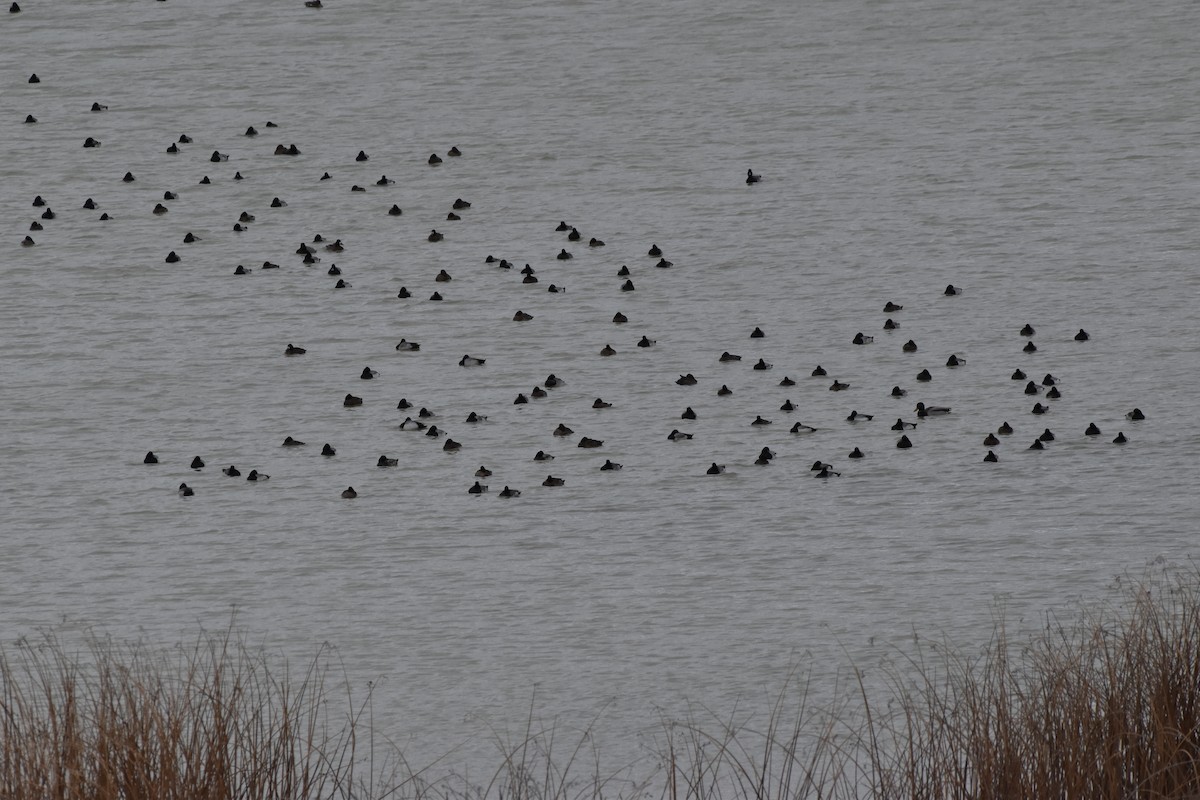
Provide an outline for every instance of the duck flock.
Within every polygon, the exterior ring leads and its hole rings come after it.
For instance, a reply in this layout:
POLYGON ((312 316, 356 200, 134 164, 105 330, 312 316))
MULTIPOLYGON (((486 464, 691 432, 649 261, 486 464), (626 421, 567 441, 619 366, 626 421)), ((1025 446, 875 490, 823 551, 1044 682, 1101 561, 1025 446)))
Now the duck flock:
MULTIPOLYGON (((232 283, 299 270, 312 274, 312 292, 373 292, 402 307, 443 304, 457 286, 498 275, 531 298, 526 302, 506 293, 507 308, 493 296, 465 311, 460 305, 446 315, 449 324, 465 313, 488 318, 498 344, 512 327, 538 325, 536 292, 560 296, 555 315, 596 317, 588 339, 605 344, 573 355, 587 369, 528 374, 523 388, 497 400, 510 381, 489 382, 488 372, 504 367, 506 350, 462 352, 442 370, 471 370, 477 392, 445 405, 429 400, 440 393, 415 383, 381 385, 380 375, 404 370, 413 360, 444 356, 401 332, 388 344, 399 364, 363 363, 335 398, 348 413, 337 423, 345 432, 379 424, 351 413, 365 406, 394 408, 394 420, 366 434, 379 448, 349 450, 335 441, 313 441, 300 429, 257 443, 261 464, 239 466, 212 452, 165 457, 181 448, 175 441, 146 442, 142 465, 184 462, 198 477, 171 487, 186 498, 217 490, 224 480, 267 481, 274 450, 309 451, 343 463, 345 480, 329 488, 330 497, 357 498, 364 473, 419 463, 412 442, 453 457, 463 495, 516 499, 524 492, 595 483, 585 475, 659 470, 661 449, 692 446, 718 429, 726 436, 744 429, 744 445, 713 461, 703 449, 681 462, 698 479, 775 466, 783 455, 814 478, 853 480, 860 465, 885 450, 921 448, 925 431, 967 410, 940 404, 930 386, 974 365, 968 353, 931 353, 901 332, 937 302, 953 302, 971 290, 957 285, 913 287, 902 295, 879 292, 878 317, 863 320, 862 330, 829 345, 832 351, 882 347, 912 366, 910 379, 887 387, 849 379, 799 357, 778 366, 758 353, 782 323, 752 318, 742 319, 740 339, 712 349, 709 362, 680 360, 659 344, 672 338, 666 314, 623 308, 623 301, 643 292, 662 292, 665 300, 695 267, 673 255, 669 231, 657 241, 631 242, 576 221, 546 216, 538 240, 525 242, 520 252, 479 252, 472 261, 439 264, 436 249, 500 205, 496 195, 461 197, 448 187, 442 209, 405 210, 401 200, 375 203, 373 224, 431 248, 429 273, 420 285, 389 286, 368 279, 355 288, 355 232, 298 227, 290 234, 293 245, 260 262, 222 265, 232 283), (652 360, 663 390, 656 398, 682 398, 681 407, 656 407, 656 423, 615 440, 608 420, 623 413, 613 398, 629 387, 625 360, 632 351, 652 360), (701 398, 733 396, 751 387, 775 387, 776 402, 743 419, 734 412, 697 415, 701 398), (487 459, 472 457, 480 432, 520 422, 524 406, 554 406, 558 418, 553 424, 527 421, 509 448, 489 446, 487 459), (839 425, 813 424, 816 409, 838 409, 839 425), (581 451, 564 471, 553 468, 564 450, 581 451), (843 431, 866 426, 870 437, 856 434, 852 447, 843 431), (593 309, 606 305, 617 310, 601 319, 593 309), (807 392, 803 405, 792 402, 791 391, 807 392), (578 281, 581 272, 612 279, 578 281), (545 478, 531 479, 531 462, 545 478), (531 435, 541 446, 524 450, 531 435), (821 401, 812 389, 827 388, 821 401), (199 478, 214 471, 224 478, 199 478)), ((138 169, 152 162, 154 175, 171 174, 171 184, 153 187, 159 198, 143 210, 146 217, 182 218, 182 237, 162 244, 162 264, 188 270, 189 248, 205 238, 234 242, 280 208, 321 203, 329 183, 348 194, 399 193, 412 170, 454 171, 454 164, 474 158, 470 148, 453 146, 401 163, 391 157, 377 177, 363 178, 374 162, 364 148, 344 154, 356 167, 348 179, 337 163, 306 159, 303 126, 288 128, 267 120, 251 120, 241 129, 205 139, 211 150, 186 133, 158 145, 145 163, 113 165, 113 179, 84 197, 33 196, 23 248, 53 248, 62 204, 83 208, 93 223, 112 223, 106 204, 126 188, 142 184, 138 169), (203 192, 251 179, 267 194, 273 179, 300 161, 309 172, 311 192, 281 191, 259 207, 230 208, 224 229, 192 233, 187 185, 203 192), (231 152, 253 167, 253 175, 230 167, 231 152)), ((977 448, 979 462, 997 463, 1015 450, 1048 450, 1065 438, 1087 438, 1124 446, 1132 439, 1115 421, 1135 425, 1146 417, 1139 408, 1113 409, 1109 419, 1069 431, 1047 424, 1057 407, 1071 403, 1071 382, 1021 365, 1043 342, 1032 322, 997 335, 1025 343, 1012 348, 1011 394, 1026 398, 1025 418, 975 421, 961 449, 977 448)), ((278 341, 274 357, 289 360, 294 374, 326 344, 319 341, 278 341)), ((743 182, 750 196, 770 185, 771 177, 730 164, 730 185, 743 182)), ((547 352, 563 346, 559 327, 549 324, 539 332, 547 352)), ((117 113, 100 100, 78 110, 80 117, 117 113)), ((1068 340, 1072 347, 1089 347, 1093 335, 1081 328, 1068 340)), ((75 145, 91 150, 104 147, 103 139, 88 133, 75 145)), ((27 127, 44 124, 35 108, 24 117, 27 127)), ((379 352, 380 342, 363 343, 364 360, 379 352)), ((303 469, 301 461, 287 460, 287 469, 303 469)))

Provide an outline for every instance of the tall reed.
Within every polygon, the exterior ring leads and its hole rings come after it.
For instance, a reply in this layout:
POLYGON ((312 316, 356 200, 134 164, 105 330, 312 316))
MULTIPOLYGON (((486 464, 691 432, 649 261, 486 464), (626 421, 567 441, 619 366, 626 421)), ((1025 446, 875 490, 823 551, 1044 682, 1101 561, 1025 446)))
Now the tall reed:
POLYGON ((532 705, 522 736, 495 735, 497 765, 480 780, 413 769, 394 750, 375 765, 376 739, 366 716, 371 700, 356 706, 347 694, 343 713, 326 695, 332 655, 324 650, 299 674, 269 672, 265 658, 230 632, 199 637, 193 647, 166 653, 99 640, 74 656, 53 636, 19 643, 0 655, 0 798, 127 800, 386 798, 433 800, 591 800, 622 797, 667 800, 777 800, 861 798, 1106 800, 1200 798, 1200 569, 1173 578, 1162 576, 1121 586, 1118 602, 1093 606, 1067 625, 1051 615, 1035 634, 1011 637, 1001 616, 988 646, 975 656, 938 645, 923 645, 893 661, 878 684, 850 667, 830 706, 812 707, 807 683, 794 679, 760 723, 695 707, 681 719, 664 716, 649 760, 606 772, 590 729, 570 734, 537 722, 532 705))

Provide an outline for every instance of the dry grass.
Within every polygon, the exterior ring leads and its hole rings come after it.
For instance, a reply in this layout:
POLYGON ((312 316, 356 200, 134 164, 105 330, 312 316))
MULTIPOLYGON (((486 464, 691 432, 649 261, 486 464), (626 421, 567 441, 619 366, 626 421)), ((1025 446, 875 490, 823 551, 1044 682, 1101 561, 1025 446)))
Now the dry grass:
POLYGON ((376 768, 368 702, 356 707, 347 696, 344 713, 330 713, 326 687, 330 658, 325 651, 301 674, 272 676, 262 658, 230 634, 200 637, 192 651, 165 655, 100 641, 74 659, 54 638, 21 643, 0 658, 0 797, 108 800, 343 798, 409 797, 424 800, 595 800, 606 797, 663 800, 795 800, 807 798, 1151 799, 1200 797, 1200 570, 1172 580, 1162 577, 1121 588, 1120 602, 1088 611, 1070 626, 1051 618, 1039 634, 1012 641, 1000 620, 990 645, 974 658, 929 644, 891 664, 882 685, 870 685, 853 669, 830 708, 811 708, 807 684, 793 680, 759 729, 734 713, 724 719, 701 709, 663 720, 652 762, 605 773, 589 730, 572 733, 538 726, 532 708, 523 734, 514 739, 495 734, 499 765, 481 781, 451 774, 430 780, 433 766, 415 772, 393 751, 376 768))
POLYGON ((247 800, 359 796, 364 782, 369 788, 373 776, 357 776, 356 750, 362 708, 334 721, 327 717, 325 687, 329 658, 319 656, 300 676, 272 676, 262 658, 228 633, 202 636, 191 651, 161 654, 140 646, 118 646, 107 640, 94 640, 87 651, 74 656, 53 637, 21 642, 0 656, 0 797, 106 800, 189 800, 203 798, 243 798, 247 800))

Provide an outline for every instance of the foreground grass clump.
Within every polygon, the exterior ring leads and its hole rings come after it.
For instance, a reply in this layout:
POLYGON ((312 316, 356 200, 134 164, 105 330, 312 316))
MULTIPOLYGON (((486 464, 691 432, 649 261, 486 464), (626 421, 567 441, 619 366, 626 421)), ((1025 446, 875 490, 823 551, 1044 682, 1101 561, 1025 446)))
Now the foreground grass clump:
POLYGON ((229 634, 202 637, 192 650, 162 654, 137 645, 119 646, 107 640, 93 640, 87 652, 73 656, 52 636, 35 642, 24 640, 0 655, 0 797, 108 800, 236 798, 271 800, 360 796, 354 767, 358 720, 352 712, 331 727, 325 707, 326 658, 318 657, 301 676, 271 676, 262 658, 229 634))
POLYGON ((191 651, 168 656, 99 641, 81 658, 71 658, 55 639, 18 643, 11 656, 0 653, 0 797, 108 800, 175 798, 416 798, 423 800, 587 800, 624 797, 657 800, 796 800, 800 798, 881 798, 1114 800, 1200 797, 1200 570, 1121 587, 1119 602, 1090 609, 1068 626, 1051 619, 1039 633, 1011 640, 1002 621, 989 644, 976 657, 928 644, 886 665, 883 680, 852 669, 832 705, 813 709, 803 682, 782 693, 763 725, 709 714, 664 719, 651 754, 642 762, 606 772, 591 731, 566 736, 553 725, 539 729, 532 712, 516 739, 496 734, 497 764, 479 780, 453 774, 433 775, 436 765, 414 772, 394 751, 375 769, 373 732, 359 722, 369 704, 330 716, 325 690, 327 652, 299 676, 271 676, 262 658, 228 634, 202 637, 191 651))
POLYGON ((868 750, 873 769, 873 794, 884 797, 996 798, 1200 798, 1200 574, 1194 570, 1172 580, 1165 577, 1123 588, 1120 604, 1086 610, 1078 624, 1063 626, 1051 619, 1040 634, 1028 640, 1011 642, 1001 622, 990 645, 979 659, 943 655, 935 667, 918 660, 908 662, 913 669, 891 671, 891 686, 902 710, 883 719, 868 716, 868 750))

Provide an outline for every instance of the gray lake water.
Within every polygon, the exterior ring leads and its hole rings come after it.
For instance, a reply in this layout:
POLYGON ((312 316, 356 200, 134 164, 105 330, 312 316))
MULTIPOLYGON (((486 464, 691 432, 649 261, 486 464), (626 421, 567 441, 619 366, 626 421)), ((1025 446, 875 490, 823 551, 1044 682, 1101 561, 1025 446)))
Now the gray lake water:
POLYGON ((375 725, 421 765, 461 744, 446 769, 489 760, 491 730, 521 729, 528 713, 592 729, 618 763, 639 758, 656 726, 698 702, 719 714, 764 707, 794 668, 812 672, 819 700, 849 664, 872 666, 920 634, 973 648, 989 639, 997 606, 1029 625, 1077 600, 1104 597, 1115 576, 1189 562, 1195 551, 1198 352, 1193 307, 1200 297, 1199 4, 1175 0, 992 4, 897 0, 434 3, 415 0, 331 0, 320 10, 289 0, 29 0, 0 20, 0 413, 0 638, 92 630, 168 646, 230 622, 271 653, 302 660, 333 644, 356 693, 375 683, 375 725), (463 449, 397 426, 423 406, 463 449), (896 449, 895 419, 917 422, 916 401, 953 408, 908 432, 913 448, 896 449), (1013 370, 1056 376, 1061 399, 1026 395, 1013 370), (319 233, 346 248, 306 267, 295 250, 319 233), (546 398, 513 404, 552 373, 565 381, 546 398), (985 464, 983 439, 1007 420, 1014 429, 985 464), (220 474, 230 464, 271 475, 258 484, 220 474), (481 464, 493 470, 486 496, 467 494, 481 464), (813 461, 831 462, 841 477, 813 479, 813 461), (1040 452, 1026 449, 1046 427, 1057 437, 1040 452), (581 231, 578 243, 555 230, 562 219, 581 231), (654 243, 674 266, 655 269, 654 243), (455 198, 473 204, 447 221, 455 198), (467 352, 487 364, 458 367, 467 352))

